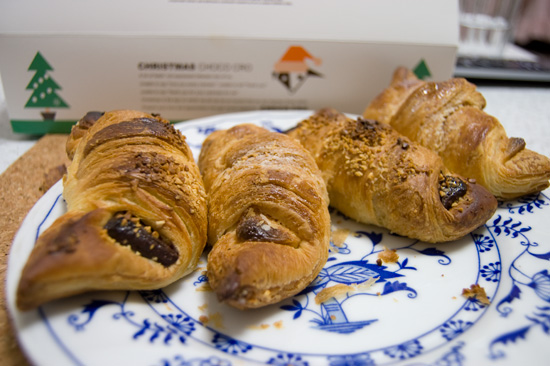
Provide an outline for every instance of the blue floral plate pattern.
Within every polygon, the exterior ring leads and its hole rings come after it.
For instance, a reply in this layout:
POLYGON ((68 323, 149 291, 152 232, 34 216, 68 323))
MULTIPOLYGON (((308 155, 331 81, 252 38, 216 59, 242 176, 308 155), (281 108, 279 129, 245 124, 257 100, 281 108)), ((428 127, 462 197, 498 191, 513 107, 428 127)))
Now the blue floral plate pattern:
MULTIPOLYGON (((433 245, 394 235, 381 228, 357 223, 336 211, 331 212, 333 232, 346 236, 343 243, 332 243, 328 262, 317 278, 299 294, 278 304, 251 311, 239 311, 219 303, 208 287, 205 275, 206 259, 202 259, 196 271, 168 287, 153 291, 94 292, 49 303, 35 311, 19 312, 14 305, 15 291, 21 271, 38 235, 67 209, 61 195, 62 185, 60 181, 39 200, 26 217, 12 245, 7 272, 7 293, 8 305, 21 345, 35 365, 86 365, 221 366, 254 364, 308 366, 432 365, 436 366, 481 365, 545 365, 550 359, 550 207, 549 190, 514 201, 501 203, 496 213, 485 225, 463 238, 451 243, 433 245), (317 305, 314 298, 322 290, 340 284, 355 285, 357 289, 317 305), (490 301, 490 305, 462 297, 462 289, 476 283, 484 288, 490 301), (399 256, 397 263, 377 264, 378 253, 387 248, 394 249, 399 256)), ((310 115, 311 111, 256 111, 221 115, 177 124, 197 157, 204 137, 216 129, 225 129, 240 123, 255 123, 275 131, 284 131, 310 115)))

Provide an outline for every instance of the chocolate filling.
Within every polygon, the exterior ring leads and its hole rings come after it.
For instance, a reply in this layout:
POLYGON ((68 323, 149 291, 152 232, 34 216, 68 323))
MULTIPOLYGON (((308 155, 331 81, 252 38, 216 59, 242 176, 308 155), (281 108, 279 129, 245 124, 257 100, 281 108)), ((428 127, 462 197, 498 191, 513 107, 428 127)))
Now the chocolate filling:
POLYGON ((230 299, 236 300, 240 297, 239 295, 241 292, 240 275, 234 272, 229 275, 223 278, 220 283, 218 288, 216 290, 216 294, 219 301, 224 301, 230 299))
POLYGON ((104 115, 104 112, 94 111, 90 111, 83 117, 81 119, 78 123, 78 126, 84 129, 88 129, 100 118, 104 115))
POLYGON ((451 176, 440 176, 439 182, 440 188, 440 197, 442 203, 446 209, 450 209, 456 201, 465 195, 467 191, 467 187, 466 183, 459 178, 451 176))
POLYGON ((129 246, 133 251, 146 258, 150 259, 159 263, 166 267, 170 266, 178 260, 178 253, 175 247, 172 243, 166 242, 154 231, 149 227, 144 225, 138 218, 134 217, 127 213, 116 213, 107 223, 104 228, 107 230, 108 235, 120 244, 129 246))
POLYGON ((281 230, 271 226, 263 219, 259 216, 255 215, 246 215, 239 222, 236 229, 237 238, 244 241, 269 242, 284 244, 290 242, 291 240, 290 236, 281 230))

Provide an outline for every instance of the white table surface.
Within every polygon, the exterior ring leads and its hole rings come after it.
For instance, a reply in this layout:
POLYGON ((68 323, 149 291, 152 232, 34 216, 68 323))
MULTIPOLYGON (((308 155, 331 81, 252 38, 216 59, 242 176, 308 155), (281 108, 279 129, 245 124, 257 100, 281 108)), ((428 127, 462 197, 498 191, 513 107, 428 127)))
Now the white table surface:
MULTIPOLYGON (((509 137, 521 137, 525 139, 528 148, 550 157, 550 87, 534 85, 525 86, 497 85, 479 85, 478 89, 485 96, 487 103, 485 111, 498 118, 505 128, 509 137)), ((39 137, 12 133, 3 90, 0 86, 0 174, 4 172, 9 166, 35 144, 39 137)))

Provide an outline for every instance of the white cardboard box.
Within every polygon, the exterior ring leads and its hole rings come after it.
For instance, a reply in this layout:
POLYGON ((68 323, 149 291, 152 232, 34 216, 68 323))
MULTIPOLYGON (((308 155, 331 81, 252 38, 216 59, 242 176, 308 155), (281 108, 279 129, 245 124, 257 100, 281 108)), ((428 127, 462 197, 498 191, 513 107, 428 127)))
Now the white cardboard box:
POLYGON ((168 119, 178 121, 227 112, 263 109, 315 109, 331 106, 348 113, 361 113, 370 100, 387 86, 395 68, 401 65, 417 70, 420 76, 441 80, 452 76, 458 44, 458 4, 449 0, 107 0, 1 0, 0 5, 0 72, 13 131, 25 133, 63 132, 88 111, 132 108, 159 114, 168 119), (40 112, 54 112, 48 119, 44 120, 40 112))

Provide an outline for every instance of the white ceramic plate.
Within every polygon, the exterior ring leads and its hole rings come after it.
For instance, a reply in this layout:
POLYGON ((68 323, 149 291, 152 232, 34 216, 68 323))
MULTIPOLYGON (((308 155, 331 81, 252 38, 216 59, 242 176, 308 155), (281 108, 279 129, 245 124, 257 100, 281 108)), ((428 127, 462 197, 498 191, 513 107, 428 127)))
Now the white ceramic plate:
MULTIPOLYGON (((341 247, 332 247, 328 262, 315 282, 301 294, 273 306, 251 311, 239 311, 218 303, 212 292, 204 291, 204 258, 196 272, 168 287, 155 291, 127 292, 95 292, 50 303, 32 312, 18 312, 14 305, 15 290, 23 266, 36 238, 52 221, 66 210, 61 194, 62 186, 58 183, 42 197, 25 219, 15 239, 11 250, 7 275, 7 295, 9 307, 22 347, 36 365, 101 365, 200 366, 258 364, 303 366, 312 365, 348 366, 389 365, 546 365, 550 357, 550 219, 549 191, 513 202, 501 203, 494 217, 484 226, 459 241, 435 246, 392 235, 386 230, 353 222, 337 212, 332 212, 333 230, 349 230, 349 235, 341 247), (374 277, 380 278, 372 287, 315 305, 314 296, 324 288, 339 284, 360 283, 374 277), (484 287, 492 305, 486 306, 461 296, 462 289, 476 283, 484 287), (376 266, 377 254, 385 247, 398 250, 399 263, 376 266)), ((204 137, 215 129, 224 129, 239 123, 252 122, 273 130, 286 130, 311 113, 307 111, 258 111, 222 115, 178 124, 197 157, 204 137)))

